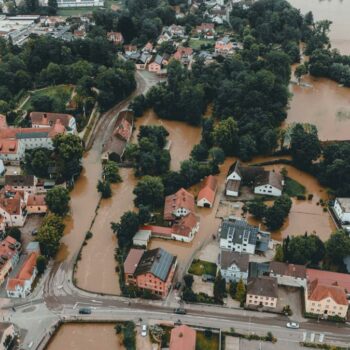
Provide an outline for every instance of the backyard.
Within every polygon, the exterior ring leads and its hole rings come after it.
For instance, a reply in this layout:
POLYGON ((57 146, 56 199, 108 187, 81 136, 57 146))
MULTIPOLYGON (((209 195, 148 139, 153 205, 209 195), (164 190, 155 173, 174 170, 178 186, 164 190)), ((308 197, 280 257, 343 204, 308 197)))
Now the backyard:
POLYGON ((196 350, 218 350, 219 348, 219 335, 210 331, 205 332, 201 332, 197 331, 196 336, 196 350))
POLYGON ((213 276, 215 277, 216 276, 217 266, 215 263, 205 261, 197 259, 194 259, 190 267, 188 272, 192 274, 200 276, 204 274, 213 276))
POLYGON ((205 45, 207 49, 208 48, 213 48, 214 46, 214 40, 204 39, 190 39, 189 44, 190 47, 195 50, 200 50, 202 45, 205 45))

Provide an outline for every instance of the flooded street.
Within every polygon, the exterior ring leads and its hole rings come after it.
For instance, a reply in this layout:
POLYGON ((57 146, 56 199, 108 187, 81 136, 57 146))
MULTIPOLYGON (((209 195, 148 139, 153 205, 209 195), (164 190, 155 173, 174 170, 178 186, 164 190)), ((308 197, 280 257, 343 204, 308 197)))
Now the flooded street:
POLYGON ((115 334, 114 325, 112 324, 68 324, 60 327, 57 333, 52 340, 47 348, 49 350, 121 350, 125 350, 125 348, 121 343, 119 337, 115 334))
MULTIPOLYGON (((301 81, 312 86, 306 87, 291 84, 290 90, 294 97, 290 101, 290 107, 287 118, 286 123, 301 122, 317 125, 319 137, 322 140, 346 140, 350 139, 349 131, 350 129, 350 89, 339 86, 336 82, 323 78, 317 79, 306 75, 301 81)), ((342 54, 350 54, 349 20, 350 8, 350 1, 334 0, 288 0, 295 7, 300 9, 302 14, 312 10, 315 21, 319 20, 328 19, 332 21, 330 36, 332 47, 339 49, 342 54)))
POLYGON ((343 54, 350 55, 350 46, 349 25, 350 3, 348 0, 288 0, 291 5, 299 9, 303 15, 304 14, 312 10, 315 21, 327 19, 332 21, 330 37, 332 48, 336 48, 343 54))

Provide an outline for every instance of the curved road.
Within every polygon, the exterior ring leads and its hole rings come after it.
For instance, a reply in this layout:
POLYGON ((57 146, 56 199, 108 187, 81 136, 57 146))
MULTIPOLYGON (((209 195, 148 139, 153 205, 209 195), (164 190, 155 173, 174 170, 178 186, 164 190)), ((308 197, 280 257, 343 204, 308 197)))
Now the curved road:
MULTIPOLYGON (((186 305, 188 315, 177 315, 173 314, 173 308, 179 306, 178 302, 169 300, 161 301, 151 301, 96 294, 81 290, 73 285, 72 279, 74 264, 81 246, 70 252, 69 257, 62 262, 52 263, 41 280, 34 293, 25 300, 13 300, 7 305, 2 307, 3 320, 14 322, 21 331, 21 349, 40 349, 44 347, 57 323, 63 321, 73 321, 81 318, 93 321, 100 320, 133 320, 137 322, 140 317, 145 321, 151 319, 173 321, 180 320, 190 325, 204 326, 228 330, 233 326, 237 332, 265 334, 270 330, 282 342, 294 344, 302 340, 303 333, 307 332, 309 337, 311 333, 325 333, 325 342, 340 344, 350 344, 350 333, 348 325, 342 325, 312 321, 302 322, 300 330, 290 330, 285 328, 288 317, 256 312, 249 312, 239 309, 229 309, 216 306, 198 305, 186 305), (93 310, 92 314, 84 316, 78 315, 78 308, 89 305, 93 310), (16 312, 12 309, 14 305, 16 312)), ((112 126, 118 112, 126 107, 134 96, 145 92, 158 81, 146 72, 136 72, 137 88, 133 94, 104 114, 97 123, 92 140, 93 146, 101 147, 112 131, 112 126)))

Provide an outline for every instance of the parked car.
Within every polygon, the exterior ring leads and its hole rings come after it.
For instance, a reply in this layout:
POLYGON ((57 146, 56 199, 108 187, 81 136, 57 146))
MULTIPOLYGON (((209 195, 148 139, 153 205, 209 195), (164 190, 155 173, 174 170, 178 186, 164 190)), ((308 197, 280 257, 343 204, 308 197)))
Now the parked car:
POLYGON ((91 314, 92 310, 91 312, 91 308, 80 308, 79 310, 79 314, 91 314))
POLYGON ((38 234, 38 230, 37 229, 33 229, 31 233, 32 236, 36 236, 38 234))
POLYGON ((181 314, 185 315, 187 313, 185 309, 181 308, 175 308, 174 311, 175 314, 181 314))
POLYGON ((203 274, 202 277, 202 281, 205 282, 215 282, 215 277, 211 275, 205 274, 203 274))
POLYGON ((143 337, 147 336, 147 325, 143 324, 145 325, 142 325, 141 330, 141 334, 143 337))
POLYGON ((296 322, 288 322, 286 326, 288 328, 295 329, 299 329, 299 324, 296 322))
POLYGON ((175 289, 178 290, 180 289, 182 284, 180 283, 182 282, 177 282, 175 285, 175 289))

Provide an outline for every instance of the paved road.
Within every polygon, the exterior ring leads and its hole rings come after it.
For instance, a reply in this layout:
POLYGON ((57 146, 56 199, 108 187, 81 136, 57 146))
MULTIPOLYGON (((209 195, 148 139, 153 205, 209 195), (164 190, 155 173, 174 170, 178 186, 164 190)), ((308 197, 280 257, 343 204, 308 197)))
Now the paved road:
MULTIPOLYGON (((49 337, 55 324, 61 320, 71 321, 82 318, 89 320, 132 320, 137 321, 140 317, 144 320, 154 320, 175 321, 180 320, 184 323, 192 325, 219 328, 227 330, 233 327, 238 332, 264 334, 271 330, 281 343, 286 342, 295 343, 301 341, 303 332, 325 333, 327 342, 339 344, 350 344, 350 328, 345 325, 339 325, 310 321, 302 323, 300 330, 289 330, 285 326, 288 319, 284 316, 224 308, 216 306, 190 305, 185 306, 188 311, 188 315, 177 315, 173 314, 173 308, 179 306, 175 299, 159 301, 131 300, 121 297, 107 295, 103 296, 78 289, 72 284, 72 276, 74 263, 79 252, 78 248, 70 257, 62 263, 52 263, 33 294, 25 300, 13 300, 1 303, 1 313, 3 320, 14 322, 22 331, 22 341, 21 348, 26 349, 40 349, 43 341, 49 337), (93 314, 86 316, 78 315, 78 309, 84 306, 89 306, 93 308, 93 314), (11 310, 14 305, 17 311, 11 310)), ((101 144, 108 138, 117 114, 121 109, 126 108, 131 98, 146 91, 159 80, 147 72, 136 72, 137 90, 128 98, 103 115, 96 126, 93 142, 101 144)))

